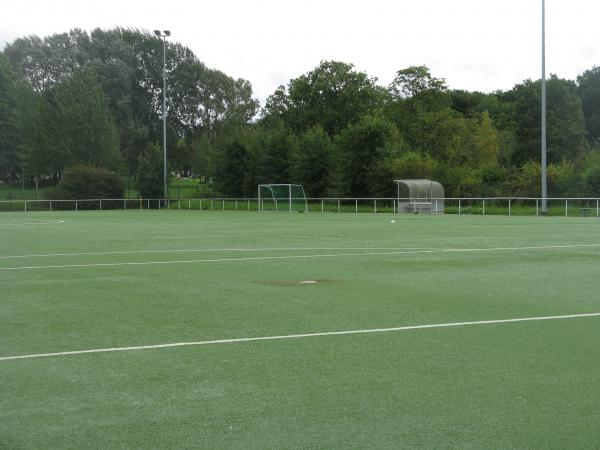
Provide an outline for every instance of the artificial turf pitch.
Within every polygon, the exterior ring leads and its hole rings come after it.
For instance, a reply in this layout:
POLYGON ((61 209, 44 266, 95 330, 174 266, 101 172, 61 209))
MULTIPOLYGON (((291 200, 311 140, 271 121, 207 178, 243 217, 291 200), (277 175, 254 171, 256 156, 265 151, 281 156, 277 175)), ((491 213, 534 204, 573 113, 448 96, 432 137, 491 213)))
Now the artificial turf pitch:
POLYGON ((599 313, 600 220, 593 218, 423 216, 156 211, 104 212, 5 213, 0 216, 0 448, 457 448, 598 448, 600 444, 600 317, 420 329, 366 334, 333 335, 3 360, 12 356, 111 348, 476 321, 599 313))

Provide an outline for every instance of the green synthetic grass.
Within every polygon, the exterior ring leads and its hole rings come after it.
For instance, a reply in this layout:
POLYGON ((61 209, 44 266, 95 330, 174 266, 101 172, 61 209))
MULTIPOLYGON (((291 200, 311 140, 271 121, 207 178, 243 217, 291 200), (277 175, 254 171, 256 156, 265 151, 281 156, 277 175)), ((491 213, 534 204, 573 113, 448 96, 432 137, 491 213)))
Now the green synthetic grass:
MULTIPOLYGON (((6 213, 0 215, 0 358, 27 354, 237 338, 600 312, 598 274, 600 247, 572 247, 600 244, 600 220, 595 218, 320 214, 148 210, 103 212, 6 213), (427 249, 499 249, 495 250, 420 252, 427 249), (295 285, 291 281, 328 280, 318 285, 295 285), (171 264, 117 265, 150 262, 176 262, 171 264), (12 256, 62 254, 8 259, 12 256), (28 266, 36 269, 1 270, 28 266), (567 246, 521 250, 517 248, 567 246), (365 255, 397 251, 406 253, 365 255)), ((600 317, 573 319, 252 342, 0 361, 0 448, 499 448, 594 448, 600 446, 600 317)))

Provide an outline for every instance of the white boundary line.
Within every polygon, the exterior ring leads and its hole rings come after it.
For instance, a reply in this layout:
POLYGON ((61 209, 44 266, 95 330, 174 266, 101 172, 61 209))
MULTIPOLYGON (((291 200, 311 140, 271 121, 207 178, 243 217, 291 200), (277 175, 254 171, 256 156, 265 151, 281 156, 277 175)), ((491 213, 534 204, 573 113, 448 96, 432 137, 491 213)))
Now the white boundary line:
POLYGON ((399 251, 385 252, 338 253, 330 254, 267 256, 211 259, 182 260, 162 261, 130 262, 54 265, 36 266, 0 267, 0 271, 34 270, 39 269, 76 268, 99 267, 136 266, 161 265, 220 262, 233 262, 271 260, 308 259, 323 258, 373 256, 383 256, 417 254, 454 253, 479 252, 513 251, 534 250, 567 249, 582 248, 599 248, 600 244, 581 244, 577 245, 562 245, 540 246, 510 247, 482 248, 456 248, 429 250, 399 251))
POLYGON ((195 249, 148 250, 118 251, 96 252, 64 253, 42 254, 16 255, 0 256, 0 259, 9 259, 41 257, 84 256, 119 255, 138 254, 150 254, 155 253, 159 254, 174 253, 226 252, 254 252, 277 251, 302 251, 325 250, 427 250, 427 248, 421 247, 403 247, 393 248, 387 247, 383 248, 369 247, 300 247, 295 248, 217 248, 195 249))
POLYGON ((150 345, 106 348, 48 353, 34 354, 0 357, 0 361, 6 361, 50 357, 66 356, 95 353, 119 352, 179 347, 240 343, 248 342, 269 341, 317 337, 383 333, 427 329, 435 329, 457 327, 525 322, 600 317, 600 313, 585 313, 579 314, 506 319, 435 324, 417 325, 388 328, 341 331, 322 332, 298 334, 243 338, 225 339, 150 345))
POLYGON ((14 223, 0 223, 0 226, 13 226, 32 225, 42 225, 57 224, 61 224, 65 222, 64 220, 58 220, 56 221, 46 221, 34 222, 14 223))

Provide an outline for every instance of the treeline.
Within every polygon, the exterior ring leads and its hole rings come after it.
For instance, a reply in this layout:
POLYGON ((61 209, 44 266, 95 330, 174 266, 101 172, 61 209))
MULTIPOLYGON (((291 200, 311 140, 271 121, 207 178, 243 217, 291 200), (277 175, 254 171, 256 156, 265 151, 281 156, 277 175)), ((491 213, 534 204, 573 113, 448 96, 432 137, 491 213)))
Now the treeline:
MULTIPOLYGON (((393 178, 431 178, 441 182, 450 196, 539 196, 541 188, 541 137, 540 81, 526 81, 509 91, 489 94, 450 90, 443 79, 433 78, 425 66, 417 66, 398 71, 393 82, 387 87, 380 87, 375 79, 342 62, 322 62, 318 67, 280 87, 268 99, 257 124, 238 133, 231 134, 219 147, 215 173, 219 188, 227 195, 252 195, 258 183, 288 182, 303 183, 310 196, 393 196, 393 178)), ((548 105, 548 178, 550 195, 563 196, 587 195, 600 196, 600 70, 595 68, 581 75, 576 82, 552 76, 547 85, 548 105)))
MULTIPOLYGON (((78 29, 42 38, 31 36, 15 40, 0 53, 0 180, 13 182, 22 178, 59 181, 67 168, 81 164, 105 168, 139 179, 146 177, 148 170, 159 169, 157 184, 140 182, 151 189, 145 195, 162 196, 162 156, 156 147, 162 141, 162 93, 163 43, 159 38, 145 31, 118 28, 108 31, 97 29, 89 33, 78 29)), ((232 78, 220 71, 208 68, 184 45, 169 42, 166 49, 168 88, 168 145, 171 170, 187 175, 197 173, 208 164, 202 160, 205 148, 230 127, 248 124, 258 111, 258 101, 253 98, 251 84, 245 80, 232 78)))
MULTIPOLYGON (((450 90, 443 79, 435 78, 424 65, 399 70, 390 86, 380 86, 376 79, 346 63, 327 61, 276 90, 260 111, 249 82, 206 67, 187 47, 169 41, 167 47, 169 172, 198 177, 211 186, 215 195, 254 196, 259 183, 302 183, 309 196, 387 196, 393 194, 393 178, 433 178, 445 185, 447 196, 538 196, 540 191, 540 82, 528 80, 507 91, 488 94, 450 90)), ((118 29, 88 33, 78 30, 41 39, 34 36, 14 40, 0 55, 0 179, 6 182, 37 179, 58 182, 69 167, 85 165, 103 168, 134 178, 144 196, 159 196, 162 192, 162 41, 145 31, 118 29)), ((600 68, 595 67, 572 81, 552 76, 548 83, 548 176, 550 196, 600 196, 600 68)))

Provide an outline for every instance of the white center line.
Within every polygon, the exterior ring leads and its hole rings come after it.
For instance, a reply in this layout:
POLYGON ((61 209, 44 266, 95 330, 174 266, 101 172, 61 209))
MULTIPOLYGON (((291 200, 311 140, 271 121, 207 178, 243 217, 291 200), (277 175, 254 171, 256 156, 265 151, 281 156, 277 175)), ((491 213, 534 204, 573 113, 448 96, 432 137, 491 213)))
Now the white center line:
POLYGON ((383 248, 369 247, 292 247, 286 248, 284 247, 276 248, 216 248, 194 249, 146 250, 118 251, 94 252, 62 253, 40 254, 16 255, 0 256, 0 259, 19 259, 39 257, 50 257, 91 256, 114 255, 145 254, 191 253, 212 252, 255 252, 278 251, 304 251, 327 250, 427 250, 427 248, 421 247, 411 247, 393 248, 387 247, 383 248))
POLYGON ((163 265, 201 263, 255 261, 327 258, 346 257, 375 256, 384 256, 418 254, 457 253, 478 252, 490 252, 513 251, 538 250, 551 250, 585 248, 599 248, 600 244, 581 244, 579 245, 561 245, 539 246, 513 247, 477 248, 457 248, 426 250, 378 252, 345 253, 298 255, 266 256, 210 259, 158 261, 134 262, 106 263, 75 264, 32 266, 0 267, 0 271, 36 270, 43 269, 78 268, 99 267, 136 266, 163 265))
POLYGON ((297 339, 315 337, 352 335, 395 332, 426 329, 434 329, 471 326, 501 324, 525 322, 559 320, 581 318, 600 317, 600 313, 585 313, 566 315, 534 317, 463 322, 416 325, 387 328, 322 332, 297 334, 242 338, 225 339, 150 345, 106 348, 48 353, 32 354, 0 357, 0 361, 6 361, 39 358, 78 355, 83 354, 117 352, 134 351, 177 347, 211 345, 239 343, 261 341, 270 341, 290 339, 297 339))

